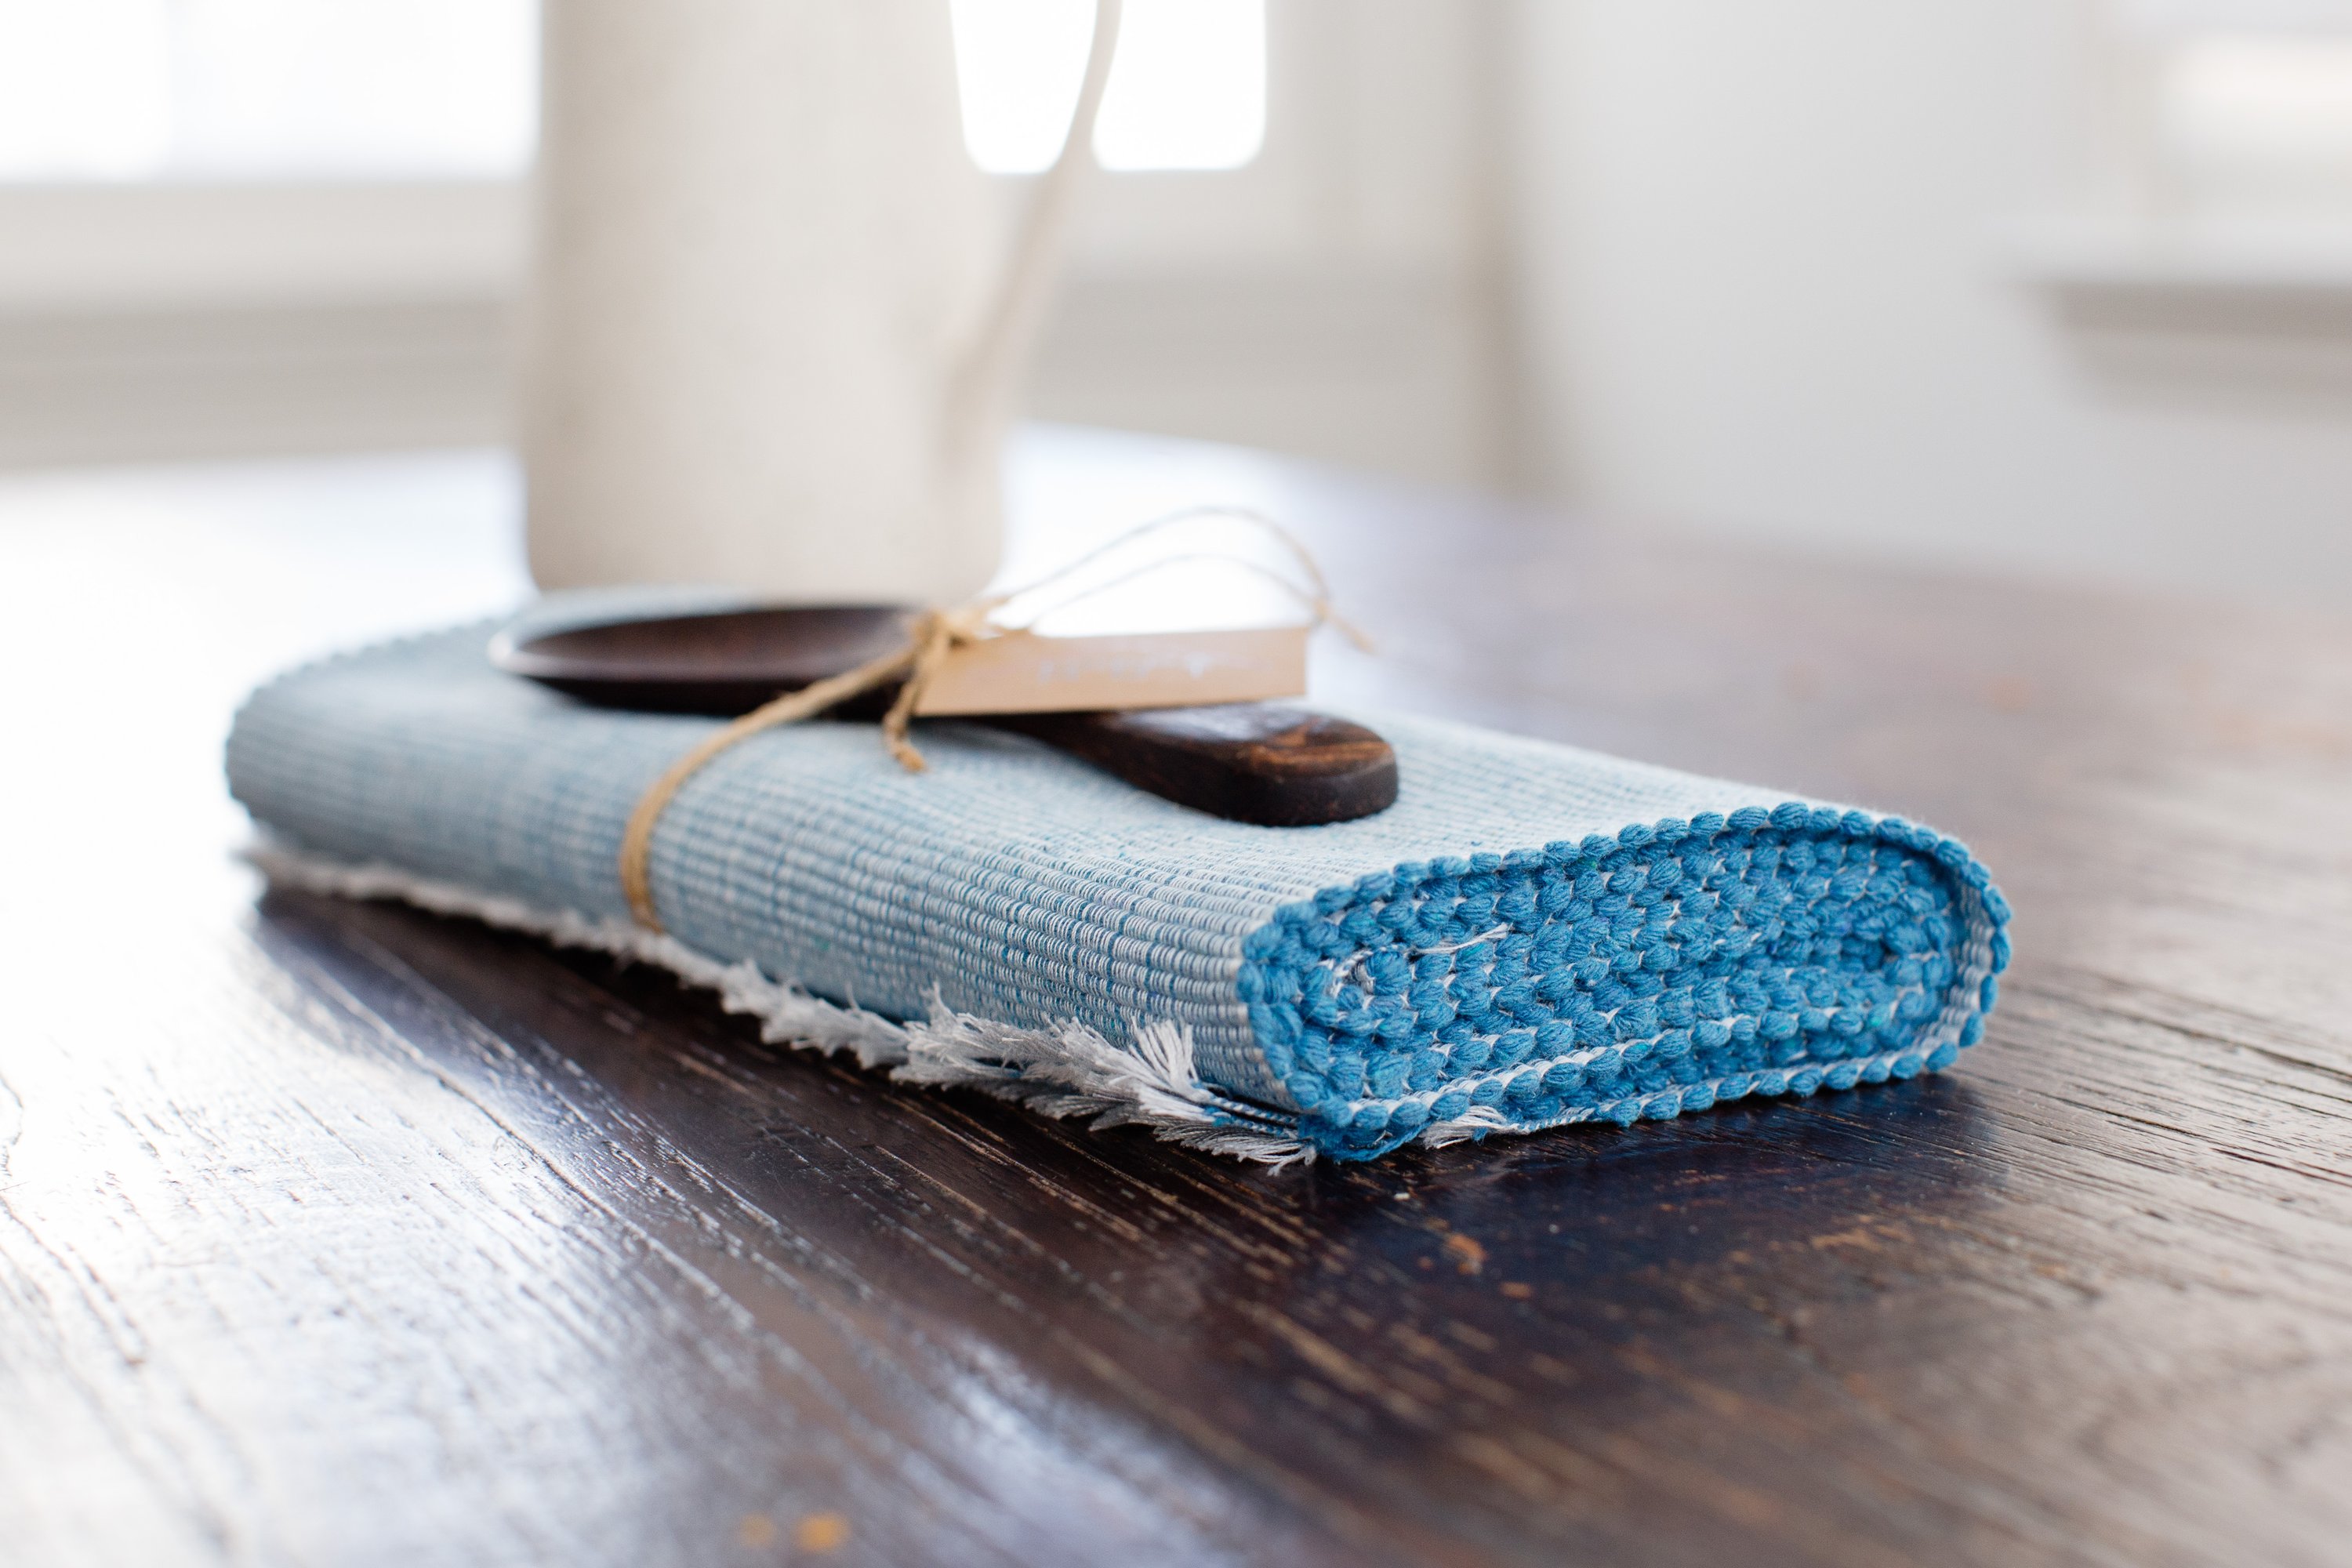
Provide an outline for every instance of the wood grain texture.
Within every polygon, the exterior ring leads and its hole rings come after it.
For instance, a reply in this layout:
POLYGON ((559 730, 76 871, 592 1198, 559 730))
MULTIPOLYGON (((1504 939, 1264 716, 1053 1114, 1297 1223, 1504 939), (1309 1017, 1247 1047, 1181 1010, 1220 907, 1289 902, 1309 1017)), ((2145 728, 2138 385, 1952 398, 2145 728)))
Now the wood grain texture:
POLYGON ((1360 819, 1395 805, 1401 784, 1397 759, 1386 739, 1361 723, 1284 703, 1251 702, 1159 710, 998 715, 980 721, 1035 737, 1151 794, 1226 819, 1276 827, 1308 826, 1360 819))
POLYGON ((1309 537, 1386 658, 1331 658, 1318 699, 1378 700, 1902 811, 1968 837, 2013 895, 2019 958, 1987 1040, 1946 1075, 1911 1084, 1271 1174, 1120 1133, 1088 1134, 965 1094, 914 1092, 774 1046, 663 976, 399 909, 262 891, 226 858, 241 827, 219 792, 215 748, 237 690, 296 650, 476 610, 512 589, 510 505, 498 469, 462 459, 0 486, 0 639, 17 675, 3 804, 20 827, 0 950, 0 1557, 12 1563, 2336 1563, 2352 1546, 2352 626, 2337 622, 1922 575, 1639 535, 1165 445, 1066 436, 1032 448, 1021 493, 1033 522, 1132 521, 1189 486, 1275 508, 1309 537), (66 639, 109 617, 138 636, 66 639))

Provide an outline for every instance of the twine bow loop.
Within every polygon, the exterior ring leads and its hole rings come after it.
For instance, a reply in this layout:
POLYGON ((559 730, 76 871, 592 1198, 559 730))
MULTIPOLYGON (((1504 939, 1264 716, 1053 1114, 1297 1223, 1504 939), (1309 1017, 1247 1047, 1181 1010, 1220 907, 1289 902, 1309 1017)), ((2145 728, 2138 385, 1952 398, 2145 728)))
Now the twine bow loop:
POLYGON ((1126 532, 1018 590, 978 597, 959 605, 926 608, 910 616, 904 645, 845 673, 776 698, 714 731, 671 763, 637 801, 625 826, 619 858, 620 879, 635 919, 648 931, 661 931, 650 877, 653 836, 667 808, 685 784, 714 759, 756 733, 811 718, 896 681, 899 689, 880 724, 881 737, 889 752, 908 773, 923 773, 928 765, 908 734, 927 687, 957 648, 1027 627, 1042 617, 1184 562, 1213 561, 1251 571, 1290 595, 1310 612, 1309 628, 1329 623, 1368 652, 1370 641, 1334 611, 1327 582, 1310 552, 1286 529, 1262 514, 1238 507, 1202 507, 1170 514, 1126 532), (1249 558, 1224 552, 1197 551, 1159 557, 1033 608, 1020 620, 1007 618, 1007 610, 1070 580, 1087 568, 1157 532, 1207 516, 1242 521, 1281 545, 1307 581, 1305 585, 1249 558))

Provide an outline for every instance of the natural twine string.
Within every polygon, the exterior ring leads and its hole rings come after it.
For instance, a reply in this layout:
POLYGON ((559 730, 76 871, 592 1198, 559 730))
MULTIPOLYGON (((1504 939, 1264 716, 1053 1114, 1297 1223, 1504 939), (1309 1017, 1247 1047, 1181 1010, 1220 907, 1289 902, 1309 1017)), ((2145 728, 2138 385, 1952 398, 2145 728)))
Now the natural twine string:
POLYGON ((673 763, 637 800, 625 829, 619 860, 620 878, 635 919, 646 930, 661 932, 649 875, 654 832, 681 787, 710 762, 753 734, 811 718, 897 679, 900 689, 880 724, 882 742, 904 768, 919 773, 928 764, 908 738, 909 726, 929 680, 955 648, 1033 624, 1039 618, 1180 563, 1208 559, 1252 572, 1289 593, 1311 613, 1310 628, 1329 623, 1368 651, 1370 642, 1334 610, 1324 574, 1304 544, 1272 519, 1244 507, 1203 506, 1169 514, 1120 535, 1018 590, 980 597, 957 606, 922 610, 911 617, 906 644, 846 672, 775 699, 716 731, 673 763), (1001 618, 1003 612, 1150 535, 1205 517, 1223 517, 1248 523, 1284 546, 1308 581, 1306 587, 1256 562, 1232 553, 1199 551, 1160 557, 1031 610, 1018 626, 1001 618))

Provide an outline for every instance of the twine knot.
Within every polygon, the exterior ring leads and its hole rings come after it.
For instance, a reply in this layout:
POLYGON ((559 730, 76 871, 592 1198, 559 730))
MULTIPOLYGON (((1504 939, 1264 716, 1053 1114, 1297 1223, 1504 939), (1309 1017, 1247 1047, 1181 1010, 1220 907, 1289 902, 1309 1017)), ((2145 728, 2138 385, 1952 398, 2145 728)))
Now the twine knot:
POLYGON ((1334 611, 1327 584, 1310 552, 1282 526, 1260 513, 1239 508, 1202 506, 1166 516, 1128 531, 1019 590, 975 598, 960 605, 927 608, 910 616, 906 644, 850 670, 778 697, 721 727, 676 760, 640 796, 625 826, 619 858, 621 881, 634 917, 647 931, 661 932, 650 879, 653 836, 667 808, 685 784, 715 758, 757 733, 814 717, 895 681, 899 688, 880 725, 882 742, 892 756, 909 773, 922 773, 928 765, 908 735, 929 682, 958 647, 1027 626, 1042 616, 1181 563, 1209 559, 1252 571, 1297 597, 1311 613, 1310 626, 1334 624, 1359 647, 1370 650, 1370 640, 1334 611), (1002 619, 1003 612, 1152 533, 1202 517, 1223 517, 1248 523, 1283 546, 1309 582, 1306 587, 1255 561, 1225 552, 1195 552, 1162 556, 1033 610, 1019 626, 1002 619))

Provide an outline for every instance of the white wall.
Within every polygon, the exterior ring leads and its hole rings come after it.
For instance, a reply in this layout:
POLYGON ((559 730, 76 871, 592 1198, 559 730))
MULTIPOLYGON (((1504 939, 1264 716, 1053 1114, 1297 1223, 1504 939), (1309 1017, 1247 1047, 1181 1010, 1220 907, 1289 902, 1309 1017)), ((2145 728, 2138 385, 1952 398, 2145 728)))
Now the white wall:
POLYGON ((2352 299, 2341 268, 2300 276, 2294 288, 2230 273, 2189 280, 2117 255, 2045 266, 2020 241, 2021 220, 2095 210, 2102 196, 2100 71, 2087 11, 2051 0, 1523 0, 1515 13, 1517 256, 1528 383, 1527 443, 1551 493, 1683 527, 1841 548, 2223 591, 2333 596, 2352 584, 2352 299))
POLYGON ((1269 114, 1265 149, 1250 167, 1231 173, 1098 174, 1085 191, 1066 281, 1040 356, 1030 404, 1044 417, 1240 442, 1423 479, 1493 482, 1508 468, 1509 387, 1502 377, 1501 113, 1494 90, 1502 7, 1493 0, 1273 0, 1269 6, 1269 114))
POLYGON ((487 442, 507 427, 507 321, 526 224, 519 192, 507 184, 361 183, 340 184, 0 185, 0 468, 487 442))
MULTIPOLYGON (((1039 416, 1251 444, 1417 478, 1477 482, 1504 471, 1508 419, 1503 365, 1494 46, 1505 0, 1271 0, 1267 142, 1255 163, 1235 173, 1098 174, 1083 195, 1071 260, 1035 367, 1029 409, 1039 416)), ((0 187, 0 467, 494 440, 507 433, 507 321, 521 273, 524 199, 512 183, 403 185, 0 187)), ((1006 182, 1008 216, 1026 195, 1025 182, 1006 182)))

